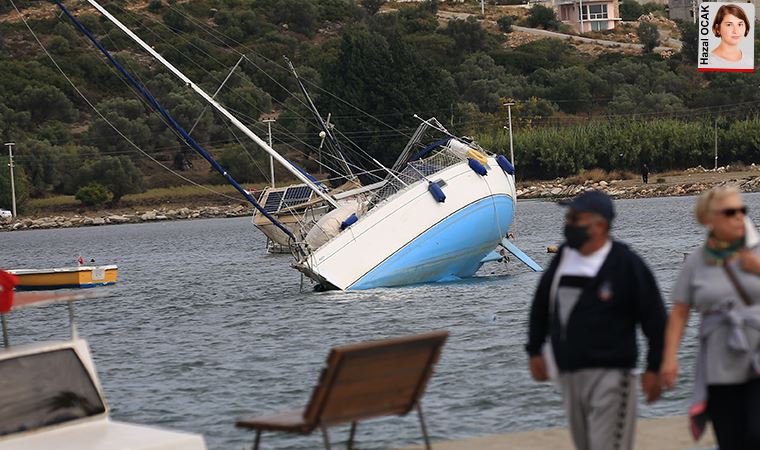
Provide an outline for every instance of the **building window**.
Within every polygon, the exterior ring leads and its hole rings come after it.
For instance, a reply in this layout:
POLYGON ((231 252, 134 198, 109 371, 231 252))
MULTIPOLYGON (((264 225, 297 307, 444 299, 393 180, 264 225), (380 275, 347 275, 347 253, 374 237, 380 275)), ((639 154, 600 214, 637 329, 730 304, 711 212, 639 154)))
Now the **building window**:
POLYGON ((582 20, 607 19, 608 17, 608 11, 607 4, 596 4, 594 5, 583 5, 582 12, 582 20))
POLYGON ((608 22, 606 21, 595 21, 591 22, 591 27, 592 31, 603 31, 608 29, 608 22))

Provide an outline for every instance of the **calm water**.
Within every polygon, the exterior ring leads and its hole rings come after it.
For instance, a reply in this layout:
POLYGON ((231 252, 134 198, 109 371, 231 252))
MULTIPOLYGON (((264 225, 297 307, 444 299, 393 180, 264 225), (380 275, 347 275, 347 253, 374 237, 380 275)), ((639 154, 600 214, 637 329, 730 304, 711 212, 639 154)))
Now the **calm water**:
MULTIPOLYGON (((45 267, 71 265, 79 253, 100 263, 118 263, 120 280, 112 298, 78 303, 79 332, 89 340, 114 418, 204 433, 210 449, 240 449, 252 443, 252 434, 233 428, 238 416, 304 406, 331 345, 446 328, 452 333, 423 402, 433 439, 457 438, 564 424, 558 392, 550 385, 531 382, 524 352, 528 307, 539 276, 516 264, 509 267, 494 262, 484 267, 477 278, 464 282, 348 293, 299 293, 299 275, 289 267, 291 257, 265 255, 263 237, 250 226, 247 217, 72 229, 0 233, 0 267, 45 267)), ((702 233, 691 216, 692 198, 617 201, 619 216, 613 234, 630 243, 649 263, 665 293, 669 292, 684 253, 698 244, 702 233)), ((545 266, 549 260, 544 248, 559 241, 563 208, 544 202, 519 203, 516 230, 518 245, 545 266)), ((10 317, 12 340, 17 343, 68 336, 65 310, 61 305, 19 312, 10 317)), ((416 417, 380 419, 359 425, 358 438, 360 448, 377 449, 415 444, 420 440, 416 417)), ((694 356, 694 329, 692 325, 682 348, 684 377, 678 389, 653 406, 640 408, 643 416, 684 414, 694 356)), ((322 444, 318 435, 299 437, 265 434, 262 448, 310 449, 322 444)), ((746 195, 754 220, 760 210, 760 195, 746 195)), ((331 431, 336 442, 347 438, 345 427, 331 431)))

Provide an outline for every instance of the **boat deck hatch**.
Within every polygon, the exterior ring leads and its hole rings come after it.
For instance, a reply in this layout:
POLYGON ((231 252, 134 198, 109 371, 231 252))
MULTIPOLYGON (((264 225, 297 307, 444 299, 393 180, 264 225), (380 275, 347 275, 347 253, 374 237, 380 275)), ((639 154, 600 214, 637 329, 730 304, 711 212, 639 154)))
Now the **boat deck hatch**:
POLYGON ((14 356, 0 361, 0 377, 3 381, 0 386, 0 436, 32 430, 105 413, 106 408, 91 377, 73 348, 65 348, 51 351, 14 356))

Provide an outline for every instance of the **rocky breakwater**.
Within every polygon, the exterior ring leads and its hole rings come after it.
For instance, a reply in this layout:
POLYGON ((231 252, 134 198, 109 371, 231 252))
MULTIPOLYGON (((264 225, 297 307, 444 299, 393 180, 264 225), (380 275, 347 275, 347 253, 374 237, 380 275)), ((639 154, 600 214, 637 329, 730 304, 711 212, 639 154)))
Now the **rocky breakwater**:
POLYGON ((656 183, 632 185, 624 184, 623 180, 601 181, 597 182, 587 181, 581 184, 566 184, 560 180, 552 182, 533 184, 519 188, 517 192, 518 198, 525 199, 559 199, 573 197, 583 192, 591 190, 602 190, 615 199, 644 198, 695 195, 709 188, 720 185, 728 184, 737 185, 742 192, 760 192, 760 176, 743 179, 734 179, 723 181, 700 181, 674 184, 656 183))
POLYGON ((14 220, 10 219, 0 225, 0 231, 8 231, 32 229, 66 228, 75 227, 162 221, 188 219, 234 217, 252 215, 252 209, 241 205, 234 206, 213 206, 194 208, 184 208, 174 209, 162 208, 150 210, 116 214, 112 212, 101 212, 97 214, 79 214, 32 218, 28 217, 19 217, 14 220))

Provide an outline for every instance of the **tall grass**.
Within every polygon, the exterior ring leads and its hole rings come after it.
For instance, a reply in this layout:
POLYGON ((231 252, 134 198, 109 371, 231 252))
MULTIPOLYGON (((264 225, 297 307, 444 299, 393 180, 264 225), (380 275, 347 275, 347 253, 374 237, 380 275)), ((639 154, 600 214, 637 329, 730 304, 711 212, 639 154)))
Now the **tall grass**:
MULTIPOLYGON (((714 131, 712 119, 687 122, 673 119, 634 121, 611 120, 590 122, 586 125, 561 128, 542 128, 519 130, 514 133, 514 147, 516 164, 520 177, 544 179, 577 174, 580 170, 598 168, 608 171, 618 170, 638 173, 643 164, 647 163, 651 171, 662 171, 682 169, 699 165, 712 165, 714 148, 714 131)), ((722 164, 740 161, 747 163, 760 161, 760 118, 756 117, 724 124, 718 128, 718 153, 722 164)), ((507 134, 501 130, 476 136, 478 140, 486 149, 505 154, 509 154, 509 140, 507 134)))
MULTIPOLYGON (((142 193, 126 195, 122 198, 121 205, 126 206, 133 204, 148 203, 162 201, 191 203, 195 199, 202 197, 206 200, 215 194, 207 189, 234 197, 239 197, 241 202, 246 200, 230 185, 224 184, 222 185, 203 185, 203 187, 195 185, 186 185, 151 189, 142 193)), ((79 202, 72 196, 59 195, 45 198, 29 199, 28 206, 34 210, 53 209, 63 207, 80 206, 79 202)), ((248 183, 244 186, 248 189, 261 189, 267 185, 263 183, 254 184, 248 183)))

